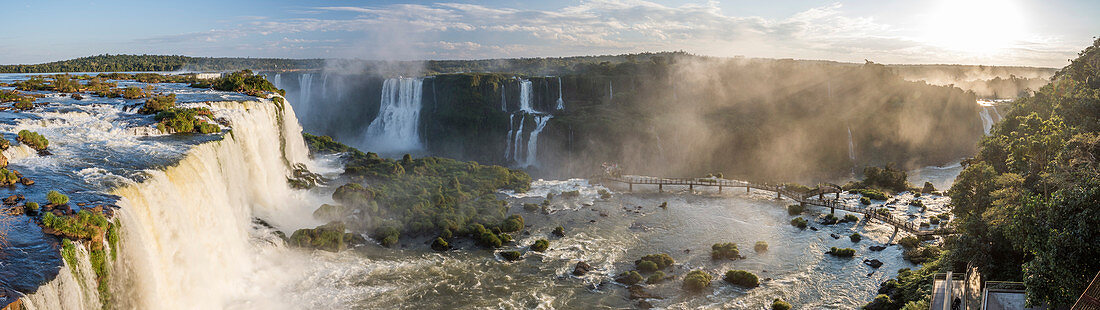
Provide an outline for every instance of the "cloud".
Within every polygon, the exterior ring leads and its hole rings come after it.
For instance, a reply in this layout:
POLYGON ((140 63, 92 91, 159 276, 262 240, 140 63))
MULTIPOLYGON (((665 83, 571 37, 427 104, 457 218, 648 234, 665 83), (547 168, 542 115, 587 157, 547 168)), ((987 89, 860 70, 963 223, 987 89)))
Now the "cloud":
MULTIPOLYGON (((940 49, 903 35, 904 31, 870 17, 848 16, 839 2, 805 10, 784 18, 767 18, 756 16, 735 16, 723 13, 716 2, 670 6, 642 0, 591 0, 554 10, 491 7, 467 3, 397 4, 378 6, 335 6, 307 8, 304 12, 310 17, 283 19, 248 18, 230 29, 149 38, 139 41, 157 44, 204 44, 212 48, 225 44, 250 44, 254 46, 271 46, 262 41, 273 35, 297 40, 279 42, 280 48, 314 52, 314 57, 480 58, 524 57, 668 50, 683 50, 707 55, 808 58, 858 61, 868 58, 881 62, 962 62, 983 57, 940 49), (308 40, 315 36, 340 38, 320 45, 308 40), (398 51, 386 52, 386 46, 393 46, 398 51)), ((1048 63, 1072 57, 1075 48, 1067 49, 1049 40, 1031 42, 1006 52, 1004 60, 1048 63)))

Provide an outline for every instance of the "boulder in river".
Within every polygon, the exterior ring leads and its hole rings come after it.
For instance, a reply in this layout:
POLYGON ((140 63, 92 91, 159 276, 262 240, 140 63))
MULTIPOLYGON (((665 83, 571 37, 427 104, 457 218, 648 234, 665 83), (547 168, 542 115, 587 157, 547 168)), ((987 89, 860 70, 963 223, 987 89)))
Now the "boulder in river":
POLYGON ((584 261, 579 261, 575 266, 572 273, 575 276, 582 276, 584 275, 591 270, 592 267, 584 261))
POLYGON ((863 263, 873 268, 877 268, 881 267, 884 263, 876 259, 865 259, 864 258, 863 263))
POLYGON ((885 249, 887 247, 883 246, 871 246, 870 245, 869 250, 874 251, 881 251, 885 249))
POLYGON ((641 286, 637 285, 633 285, 628 288, 630 295, 630 299, 662 299, 661 297, 648 292, 641 286))
POLYGON ((19 179, 19 182, 25 186, 35 185, 35 181, 25 177, 23 177, 19 179))
POLYGON ((21 194, 16 194, 7 197, 3 199, 3 204, 11 206, 16 204, 20 201, 26 200, 25 199, 25 197, 21 194))

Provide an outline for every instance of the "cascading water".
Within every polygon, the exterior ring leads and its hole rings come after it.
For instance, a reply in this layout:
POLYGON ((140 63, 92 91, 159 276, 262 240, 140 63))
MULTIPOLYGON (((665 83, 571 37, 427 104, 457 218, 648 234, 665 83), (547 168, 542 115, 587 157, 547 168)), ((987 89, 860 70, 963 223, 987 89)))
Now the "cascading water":
POLYGON ((856 158, 855 156, 854 147, 854 142, 852 134, 850 127, 848 127, 848 140, 849 156, 850 160, 854 162, 856 158))
POLYGON ((564 108, 563 94, 562 87, 562 81, 560 76, 556 79, 558 80, 559 92, 559 96, 556 103, 557 103, 556 109, 559 110, 563 110, 564 108))
POLYGON ((984 134, 988 136, 991 132, 994 122, 991 117, 989 113, 989 107, 983 106, 979 113, 982 123, 982 127, 984 134))
POLYGON ((507 159, 511 158, 511 153, 513 145, 512 141, 514 132, 514 118, 515 114, 511 114, 509 117, 509 130, 506 139, 505 148, 506 146, 504 158, 507 159))
POLYGON ((385 153, 390 153, 417 150, 421 148, 418 131, 418 125, 420 113, 422 106, 423 78, 390 78, 384 82, 382 90, 380 110, 377 116, 370 124, 366 132, 366 142, 372 149, 385 153))
POLYGON ((527 113, 538 113, 534 109, 531 102, 532 92, 532 83, 528 80, 525 79, 520 81, 520 111, 527 113))
POLYGON ((506 96, 505 87, 501 87, 501 111, 506 112, 507 110, 507 105, 506 96))
POLYGON ((608 84, 609 92, 609 101, 613 100, 614 95, 613 94, 613 88, 612 83, 610 80, 608 84))
POLYGON ((281 74, 277 73, 274 78, 274 79, 273 83, 276 88, 282 88, 281 81, 281 74))
POLYGON ((539 115, 535 117, 536 127, 531 133, 528 139, 527 151, 527 155, 524 162, 521 164, 524 166, 537 166, 537 143, 539 134, 545 127, 548 122, 553 116, 548 114, 546 115, 539 115))
POLYGON ((520 157, 520 149, 522 138, 524 123, 526 114, 520 114, 519 126, 517 131, 515 133, 513 145, 512 150, 513 148, 513 157, 512 159, 518 163, 521 159, 526 157, 520 157))
POLYGON ((28 310, 70 309, 89 310, 97 310, 103 308, 100 302, 98 292, 95 286, 96 280, 96 275, 90 263, 90 255, 84 246, 76 242, 73 247, 73 260, 63 265, 56 278, 45 285, 39 287, 38 291, 24 297, 26 302, 24 304, 28 310))
POLYGON ((322 94, 322 96, 327 99, 328 97, 327 82, 329 75, 328 73, 323 73, 322 90, 321 88, 322 94))
POLYGON ((308 73, 304 73, 299 76, 300 93, 299 91, 299 103, 303 106, 309 106, 309 101, 311 89, 312 75, 308 73))
POLYGON ((222 140, 196 146, 177 165, 161 171, 148 171, 149 177, 141 183, 131 183, 112 192, 121 198, 119 202, 123 232, 117 266, 112 274, 113 293, 120 308, 169 309, 212 309, 242 307, 284 307, 298 302, 290 299, 272 300, 263 296, 277 290, 271 286, 286 285, 285 277, 277 265, 263 260, 281 256, 260 255, 257 247, 281 244, 278 238, 265 238, 258 244, 250 225, 254 217, 262 218, 280 228, 289 229, 316 225, 310 214, 316 200, 306 192, 292 190, 287 183, 287 161, 309 157, 303 141, 288 139, 301 133, 284 132, 285 124, 297 121, 288 109, 280 109, 269 103, 229 103, 246 106, 217 110, 233 124, 233 131, 222 140))

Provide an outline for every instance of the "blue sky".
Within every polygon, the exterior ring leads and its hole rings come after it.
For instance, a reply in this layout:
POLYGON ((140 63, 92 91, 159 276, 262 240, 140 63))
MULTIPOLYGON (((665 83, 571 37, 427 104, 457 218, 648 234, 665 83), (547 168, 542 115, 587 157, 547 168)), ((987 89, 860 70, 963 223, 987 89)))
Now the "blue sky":
POLYGON ((781 0, 749 1, 588 0, 584 1, 449 0, 433 1, 122 1, 0 0, 0 43, 0 63, 36 63, 106 53, 309 58, 414 59, 457 59, 561 56, 680 50, 703 55, 814 59, 860 62, 866 59, 882 63, 952 63, 1062 67, 1100 32, 1100 0, 954 0, 900 1, 878 0, 828 1, 781 0))

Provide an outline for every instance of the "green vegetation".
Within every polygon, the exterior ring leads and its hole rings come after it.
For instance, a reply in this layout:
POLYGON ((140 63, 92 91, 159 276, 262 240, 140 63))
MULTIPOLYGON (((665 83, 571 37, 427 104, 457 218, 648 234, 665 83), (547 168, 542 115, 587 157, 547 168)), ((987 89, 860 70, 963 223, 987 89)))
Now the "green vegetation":
POLYGON ((52 190, 47 193, 47 199, 51 204, 56 205, 66 205, 69 201, 69 197, 55 190, 52 190))
POLYGON ((688 273, 684 278, 682 286, 685 289, 691 291, 698 291, 710 286, 713 276, 705 271, 699 270, 693 270, 688 273))
POLYGON ((436 251, 446 251, 450 249, 451 247, 449 243, 441 237, 437 237, 433 242, 431 245, 431 248, 436 251))
POLYGON ((926 263, 917 270, 906 268, 899 270, 897 278, 889 280, 881 284, 879 290, 880 294, 864 308, 866 309, 912 309, 923 304, 924 308, 915 309, 928 309, 927 302, 929 298, 934 275, 941 270, 941 260, 934 260, 926 263))
POLYGON ((605 189, 601 188, 598 191, 598 193, 601 199, 607 199, 611 198, 611 193, 605 189))
MULTIPOLYGON (((856 186, 857 188, 874 189, 880 189, 895 192, 901 192, 909 190, 912 186, 907 182, 907 173, 903 170, 898 168, 892 163, 882 167, 866 167, 863 171, 863 178, 856 186)), ((878 200, 884 200, 884 198, 878 200)))
POLYGON ((0 185, 7 186, 13 185, 17 183, 20 179, 18 175, 13 171, 6 168, 0 168, 0 185))
POLYGON ((649 284, 657 284, 663 281, 666 277, 666 275, 661 271, 656 271, 646 279, 646 283, 649 284))
POLYGON ((639 271, 641 266, 647 262, 652 263, 656 268, 656 270, 662 270, 667 268, 675 263, 673 259, 667 254, 662 253, 660 254, 652 254, 644 256, 640 260, 635 261, 635 265, 639 267, 639 271))
POLYGON ((501 257, 509 261, 517 261, 521 259, 523 254, 518 251, 512 250, 508 250, 510 251, 504 251, 500 252, 501 257))
POLYGON ((851 242, 859 243, 862 239, 862 236, 858 233, 854 233, 849 236, 851 242))
POLYGON ((843 257, 847 258, 852 257, 854 256, 856 251, 854 249, 848 248, 842 248, 832 247, 826 254, 832 255, 838 257, 843 257))
POLYGON ((790 310, 792 306, 788 303, 782 300, 783 299, 776 298, 771 305, 771 309, 774 310, 790 310))
POLYGON ((807 228, 809 222, 801 217, 791 219, 790 224, 793 226, 803 229, 807 228))
POLYGON ((200 133, 204 134, 221 132, 221 128, 215 124, 209 123, 204 119, 198 118, 201 116, 208 118, 213 116, 212 112, 207 108, 203 107, 199 108, 176 108, 173 107, 157 112, 154 118, 158 123, 157 127, 160 131, 168 133, 200 133))
POLYGON ((767 251, 769 246, 767 242, 763 241, 758 241, 755 243, 754 250, 757 252, 763 252, 767 251))
POLYGON ((712 245, 712 249, 711 253, 712 259, 728 259, 732 260, 740 258, 739 253, 738 246, 734 243, 717 243, 712 245))
POLYGON ((17 140, 22 143, 36 150, 41 151, 45 150, 49 146, 49 141, 45 137, 35 132, 30 131, 25 129, 18 132, 18 136, 17 140))
POLYGON ((562 226, 558 226, 553 229, 552 234, 559 237, 563 237, 565 236, 564 229, 562 226))
POLYGON ((923 193, 924 194, 928 194, 935 193, 936 189, 934 185, 930 182, 926 181, 923 186, 920 192, 920 193, 917 194, 919 198, 919 194, 923 193))
POLYGON ((746 288, 753 288, 759 286, 759 281, 758 277, 754 274, 750 272, 742 270, 730 270, 725 273, 723 280, 731 284, 739 286, 746 288))
POLYGON ((615 277, 615 281, 627 285, 633 285, 639 283, 643 281, 643 277, 636 271, 630 271, 624 272, 615 277))
POLYGON ((866 198, 877 200, 885 200, 889 197, 881 191, 874 189, 852 189, 850 192, 857 193, 866 198))
POLYGON ((802 213, 805 211, 805 207, 800 204, 793 204, 787 206, 787 211, 789 215, 797 215, 802 213))
POLYGON ((537 239, 529 248, 533 251, 539 252, 543 252, 547 250, 549 245, 549 241, 545 239, 537 239))
POLYGON ((61 72, 92 72, 177 71, 185 68, 200 71, 213 71, 236 70, 248 68, 265 70, 314 69, 323 68, 325 62, 321 59, 285 59, 263 58, 216 58, 161 55, 114 55, 104 54, 99 55, 33 65, 0 65, 0 73, 38 73, 61 72))
POLYGON ((857 222, 859 221, 859 217, 853 214, 847 214, 843 217, 842 222, 857 222))
POLYGON ((650 273, 648 272, 653 272, 658 270, 658 267, 656 263, 652 261, 639 261, 641 262, 637 263, 636 268, 640 271, 650 273))
POLYGON ((346 227, 344 223, 338 221, 334 221, 317 227, 313 229, 300 229, 295 231, 288 240, 288 244, 295 246, 323 250, 333 252, 338 252, 346 249, 349 244, 361 243, 366 240, 353 233, 345 233, 346 227))
POLYGON ((34 202, 27 202, 24 206, 26 210, 27 210, 33 213, 38 211, 40 207, 38 203, 34 202))
POLYGON ((869 205, 872 203, 870 199, 867 197, 860 197, 860 203, 863 205, 869 205))
POLYGON ((147 99, 143 107, 137 112, 143 114, 155 114, 160 112, 167 111, 175 106, 176 98, 175 94, 170 94, 166 95, 155 95, 147 99))
POLYGON ((240 92, 252 96, 260 96, 265 92, 270 92, 285 96, 285 91, 277 88, 262 76, 256 75, 250 70, 245 70, 234 72, 212 80, 207 83, 194 83, 190 87, 203 88, 213 88, 214 90, 240 92))
MULTIPOLYGON (((1100 103, 1100 42, 1099 38, 1067 66, 1056 73, 1053 81, 1032 96, 1014 101, 1010 110, 996 126, 991 135, 983 139, 977 156, 963 163, 964 168, 948 192, 954 207, 952 225, 959 234, 945 241, 944 267, 960 272, 968 262, 977 266, 984 280, 1024 281, 1029 302, 1056 308, 1072 305, 1100 267, 1100 229, 1100 208, 1096 208, 1096 202, 1100 197, 1100 141, 1100 115, 1095 112, 1100 103)), ((906 298, 904 302, 915 301, 920 298, 906 298)))

